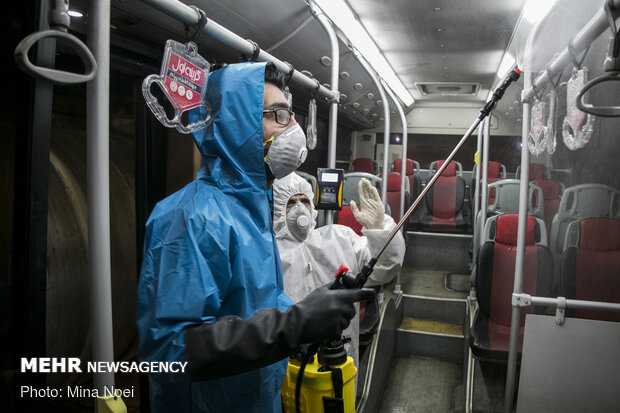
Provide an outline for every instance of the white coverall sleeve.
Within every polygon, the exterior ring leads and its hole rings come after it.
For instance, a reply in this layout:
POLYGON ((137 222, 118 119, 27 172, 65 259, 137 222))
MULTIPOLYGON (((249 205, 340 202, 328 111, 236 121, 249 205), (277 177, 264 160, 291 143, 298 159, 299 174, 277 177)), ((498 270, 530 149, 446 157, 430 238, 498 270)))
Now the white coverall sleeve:
MULTIPOLYGON (((401 268, 404 260, 405 250, 405 241, 401 231, 399 231, 388 245, 383 253, 379 258, 365 286, 374 286, 389 283, 396 275, 401 268)), ((383 229, 371 229, 363 228, 362 231, 365 237, 359 237, 355 242, 354 246, 358 259, 365 260, 359 263, 360 268, 367 263, 370 258, 374 257, 396 225, 393 219, 389 215, 384 214, 383 229)))

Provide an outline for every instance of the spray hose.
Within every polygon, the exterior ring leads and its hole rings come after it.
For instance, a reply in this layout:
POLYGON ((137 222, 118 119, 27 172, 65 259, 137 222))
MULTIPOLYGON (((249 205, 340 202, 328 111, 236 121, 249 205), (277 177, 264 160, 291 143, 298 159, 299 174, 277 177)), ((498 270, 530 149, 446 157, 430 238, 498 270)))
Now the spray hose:
MULTIPOLYGON (((490 114, 504 94, 509 85, 518 80, 521 74, 521 70, 516 66, 507 76, 499 87, 496 89, 491 97, 480 111, 479 115, 431 179, 424 189, 409 208, 396 226, 386 238, 376 254, 362 269, 356 276, 350 274, 348 269, 345 265, 341 265, 335 275, 335 280, 329 289, 354 288, 362 288, 371 274, 377 261, 395 236, 401 229, 404 224, 436 181, 447 167, 458 151, 480 123, 490 114)), ((307 350, 303 358, 297 377, 295 395, 295 402, 296 412, 299 412, 299 400, 304 370, 311 357, 316 353, 322 343, 313 343, 307 350)))

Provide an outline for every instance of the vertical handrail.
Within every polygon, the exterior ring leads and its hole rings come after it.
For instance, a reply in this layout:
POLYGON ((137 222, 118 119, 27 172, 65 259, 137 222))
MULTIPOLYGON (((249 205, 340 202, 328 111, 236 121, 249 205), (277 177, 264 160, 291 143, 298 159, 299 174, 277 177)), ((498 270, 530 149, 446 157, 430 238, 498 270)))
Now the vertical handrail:
POLYGON ((385 91, 381 84, 379 75, 375 72, 356 49, 351 46, 354 56, 370 77, 374 83, 381 97, 384 113, 384 152, 382 172, 382 192, 381 196, 384 206, 387 206, 387 188, 388 166, 388 159, 390 131, 389 102, 388 103, 385 91))
MULTIPOLYGON (((88 264, 91 283, 91 324, 93 361, 114 362, 112 314, 110 226, 109 163, 109 130, 110 44, 110 0, 93 1, 88 34, 88 42, 98 64, 97 76, 87 86, 87 176, 88 222, 88 264)), ((104 394, 104 389, 114 385, 114 372, 99 372, 94 374, 94 387, 100 394, 104 394)))
POLYGON ((476 169, 476 173, 474 177, 475 182, 474 199, 474 207, 472 220, 473 224, 474 238, 472 268, 477 264, 477 253, 479 241, 482 234, 480 227, 480 223, 477 221, 478 213, 480 209, 480 189, 481 167, 482 141, 482 127, 478 127, 477 147, 478 159, 478 164, 476 169))
MULTIPOLYGON (((527 211, 529 183, 529 153, 527 143, 527 138, 530 126, 531 108, 529 101, 534 95, 536 90, 542 90, 545 84, 551 81, 550 73, 558 73, 570 60, 570 51, 565 47, 562 52, 554 57, 543 73, 534 80, 532 62, 533 43, 535 38, 547 17, 539 20, 528 36, 525 47, 524 84, 521 99, 523 103, 522 130, 522 146, 518 229, 514 284, 513 294, 522 294, 527 211)), ((505 413, 511 413, 516 377, 517 351, 518 343, 521 311, 519 307, 513 305, 512 310, 510 345, 507 370, 504 409, 505 413)), ((609 27, 605 10, 599 10, 582 28, 571 40, 575 53, 580 53, 609 27)), ((612 0, 613 7, 620 7, 620 0, 612 0)))
MULTIPOLYGON (((401 163, 401 187, 400 210, 400 218, 404 217, 405 211, 404 206, 405 190, 405 186, 407 182, 406 171, 407 150, 408 140, 408 131, 406 117, 403 109, 392 90, 388 87, 386 83, 382 80, 383 85, 385 90, 394 103, 399 113, 403 131, 402 133, 403 137, 401 163)), ((402 292, 400 279, 401 275, 401 271, 399 270, 396 276, 396 281, 394 287, 394 293, 398 294, 402 292)))
POLYGON ((480 233, 481 237, 484 236, 484 226, 487 218, 488 204, 488 169, 490 132, 490 114, 484 121, 482 125, 483 145, 481 167, 481 189, 480 212, 481 219, 480 220, 480 233))
MULTIPOLYGON (((530 127, 530 106, 529 102, 523 101, 522 128, 521 165, 518 226, 513 293, 521 293, 523 286, 523 273, 525 253, 526 230, 528 202, 529 176, 529 152, 527 144, 527 139, 530 127)), ((511 413, 513 404, 513 395, 515 387, 517 355, 520 326, 521 308, 514 306, 512 308, 510 338, 505 391, 504 408, 505 413, 511 413)), ((524 91, 531 86, 532 74, 531 69, 524 72, 524 91)), ((535 28, 532 33, 536 32, 535 28)))
POLYGON ((402 128, 402 137, 401 174, 401 186, 400 209, 400 217, 404 216, 405 210, 405 199, 406 185, 408 180, 406 176, 406 166, 408 142, 408 131, 406 117, 402 106, 399 102, 394 93, 387 85, 385 81, 381 80, 384 89, 393 102, 398 111, 400 117, 402 128))
MULTIPOLYGON (((310 8, 315 17, 321 24, 327 33, 330 42, 331 58, 331 75, 330 84, 331 90, 338 99, 332 100, 329 107, 328 151, 328 168, 336 168, 337 130, 338 112, 339 90, 339 48, 337 35, 329 20, 322 11, 318 10, 314 7, 310 8)), ((333 211, 326 211, 325 217, 327 226, 333 223, 333 211)))

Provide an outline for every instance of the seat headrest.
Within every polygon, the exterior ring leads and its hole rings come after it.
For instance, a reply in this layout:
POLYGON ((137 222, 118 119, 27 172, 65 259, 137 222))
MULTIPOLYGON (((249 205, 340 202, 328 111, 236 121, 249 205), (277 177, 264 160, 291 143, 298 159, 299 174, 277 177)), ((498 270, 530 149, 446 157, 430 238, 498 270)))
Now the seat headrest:
MULTIPOLYGON (((496 242, 509 245, 517 245, 518 219, 518 214, 503 214, 498 216, 495 240, 496 242)), ((536 222, 533 216, 527 216, 526 233, 526 244, 530 245, 535 243, 536 236, 535 235, 535 226, 536 222)))
POLYGON ((532 163, 529 166, 529 181, 540 179, 546 179, 547 177, 547 168, 544 164, 532 163))
MULTIPOLYGON (((406 170, 405 174, 408 175, 413 175, 414 168, 414 164, 412 159, 406 159, 406 170)), ((401 173, 402 169, 402 159, 397 159, 395 160, 394 161, 394 172, 396 172, 401 173)))
POLYGON ((591 219, 585 219, 581 221, 580 225, 579 248, 582 248, 601 251, 609 251, 620 250, 620 221, 607 218, 593 218, 591 219))
MULTIPOLYGON (((441 175, 443 177, 457 176, 456 175, 457 166, 455 161, 451 161, 441 175)), ((436 167, 438 171, 443 165, 445 161, 443 160, 439 160, 441 161, 437 161, 437 165, 436 167)))
POLYGON ((388 173, 387 182, 387 191, 390 192, 399 192, 401 188, 401 174, 397 172, 390 172, 388 173))
POLYGON ((542 179, 538 179, 533 181, 533 183, 541 188, 543 192, 544 199, 554 199, 559 198, 560 194, 560 190, 561 186, 559 182, 551 180, 542 179))
POLYGON ((372 173, 374 168, 372 167, 374 166, 373 159, 369 158, 358 158, 353 161, 354 169, 354 170, 358 171, 362 171, 372 173))
POLYGON ((488 178, 501 178, 501 164, 497 162, 492 161, 488 161, 488 170, 487 174, 488 178))

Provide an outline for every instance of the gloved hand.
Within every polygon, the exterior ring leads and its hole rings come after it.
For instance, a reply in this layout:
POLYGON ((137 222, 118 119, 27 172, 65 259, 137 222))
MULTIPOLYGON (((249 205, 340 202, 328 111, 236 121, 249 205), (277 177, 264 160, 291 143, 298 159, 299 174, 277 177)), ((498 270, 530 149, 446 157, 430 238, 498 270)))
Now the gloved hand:
POLYGON ((358 185, 358 189, 361 206, 361 210, 358 210, 357 205, 352 199, 350 202, 351 209, 355 219, 363 226, 368 229, 382 229, 383 227, 385 209, 376 189, 371 184, 367 179, 362 178, 358 185))
POLYGON ((307 297, 284 312, 274 308, 262 310, 246 320, 236 316, 223 317, 213 322, 187 328, 185 333, 186 353, 191 375, 193 380, 208 380, 242 373, 272 364, 290 355, 302 344, 317 342, 340 336, 355 314, 354 302, 375 298, 376 293, 373 289, 331 290, 326 285, 310 293, 307 297))
POLYGON ((376 291, 372 289, 345 289, 329 290, 331 283, 313 291, 301 301, 288 310, 299 312, 299 322, 303 323, 301 343, 312 343, 332 338, 338 338, 344 329, 348 327, 350 321, 355 315, 356 311, 353 304, 360 301, 374 299, 376 291))

